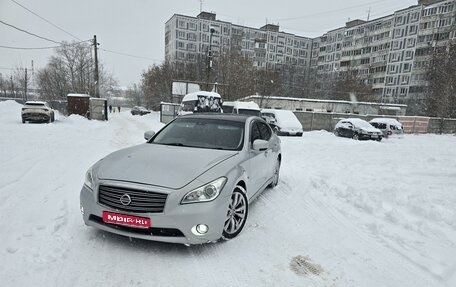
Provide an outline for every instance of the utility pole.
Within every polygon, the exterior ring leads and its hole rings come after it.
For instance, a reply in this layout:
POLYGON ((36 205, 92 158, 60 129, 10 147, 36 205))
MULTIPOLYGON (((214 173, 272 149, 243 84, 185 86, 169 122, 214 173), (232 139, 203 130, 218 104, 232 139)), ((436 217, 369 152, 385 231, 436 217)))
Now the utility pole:
POLYGON ((27 75, 27 68, 25 68, 25 74, 24 89, 24 96, 26 102, 27 100, 27 86, 28 82, 27 75))
POLYGON ((97 43, 97 39, 95 34, 94 36, 93 42, 94 48, 95 66, 94 74, 95 88, 95 96, 96 98, 100 98, 99 91, 99 79, 98 64, 98 60, 97 51, 99 43, 97 43))
POLYGON ((210 34, 208 52, 207 71, 207 88, 209 92, 209 90, 210 85, 209 84, 211 71, 212 69, 213 63, 212 58, 213 60, 212 45, 212 37, 215 31, 215 28, 211 26, 209 27, 210 31, 210 34))
POLYGON ((16 97, 14 89, 13 77, 11 74, 10 78, 11 86, 11 90, 10 94, 13 95, 14 95, 15 99, 16 97))

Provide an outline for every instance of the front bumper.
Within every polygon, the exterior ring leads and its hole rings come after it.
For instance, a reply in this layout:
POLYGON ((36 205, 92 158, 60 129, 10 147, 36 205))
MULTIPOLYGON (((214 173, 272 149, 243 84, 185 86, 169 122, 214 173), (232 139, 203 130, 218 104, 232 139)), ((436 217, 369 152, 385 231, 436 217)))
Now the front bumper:
POLYGON ((362 140, 377 140, 377 141, 382 139, 383 137, 383 135, 378 135, 362 134, 358 134, 359 139, 362 140))
POLYGON ((180 205, 181 191, 169 193, 165 206, 164 212, 160 213, 134 213, 118 210, 102 205, 98 201, 98 197, 96 189, 93 191, 84 185, 81 190, 80 197, 81 210, 83 210, 83 219, 86 225, 95 227, 106 231, 125 236, 149 240, 174 243, 191 244, 201 244, 216 241, 221 238, 227 210, 230 198, 220 195, 214 201, 180 205), (102 217, 103 211, 107 211, 134 216, 151 218, 151 228, 145 229, 141 229, 111 224, 103 222, 102 217), (203 235, 195 235, 191 230, 196 224, 206 224, 209 228, 208 232, 203 235))

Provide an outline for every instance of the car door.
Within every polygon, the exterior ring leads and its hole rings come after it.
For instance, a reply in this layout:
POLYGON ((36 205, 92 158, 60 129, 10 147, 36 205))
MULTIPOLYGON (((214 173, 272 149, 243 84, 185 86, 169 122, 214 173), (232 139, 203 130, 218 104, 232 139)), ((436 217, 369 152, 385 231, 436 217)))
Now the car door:
POLYGON ((270 153, 269 149, 264 151, 257 151, 253 150, 253 144, 254 140, 258 139, 262 139, 258 120, 254 120, 250 125, 249 153, 249 174, 248 172, 249 180, 249 188, 251 192, 248 192, 249 198, 255 194, 263 185, 266 181, 266 176, 268 172, 269 160, 268 154, 270 153))
POLYGON ((264 166, 265 174, 265 181, 272 177, 272 176, 274 172, 276 159, 276 154, 274 154, 274 149, 273 144, 271 140, 272 136, 272 131, 270 127, 265 123, 259 121, 257 124, 259 128, 260 132, 261 139, 268 141, 269 145, 267 150, 265 152, 266 161, 267 161, 265 168, 264 166))

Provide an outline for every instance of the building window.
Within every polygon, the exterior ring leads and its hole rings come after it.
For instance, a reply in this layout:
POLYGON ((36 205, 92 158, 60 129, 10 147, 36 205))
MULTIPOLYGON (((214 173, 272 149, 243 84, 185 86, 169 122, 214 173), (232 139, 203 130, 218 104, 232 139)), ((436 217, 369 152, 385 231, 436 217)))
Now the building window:
POLYGON ((411 64, 409 63, 404 63, 403 66, 403 72, 410 72, 411 70, 411 64))
POLYGON ((191 23, 188 23, 188 29, 191 30, 196 30, 197 28, 197 24, 193 22, 189 22, 191 23))
POLYGON ((185 21, 181 20, 179 20, 178 23, 178 27, 182 29, 186 29, 187 27, 187 25, 185 21))
POLYGON ((405 59, 407 60, 411 60, 413 58, 414 54, 414 52, 409 50, 410 51, 406 51, 405 55, 405 59))
POLYGON ((185 44, 184 42, 177 41, 177 46, 176 44, 177 48, 177 49, 181 50, 185 50, 186 49, 185 44))

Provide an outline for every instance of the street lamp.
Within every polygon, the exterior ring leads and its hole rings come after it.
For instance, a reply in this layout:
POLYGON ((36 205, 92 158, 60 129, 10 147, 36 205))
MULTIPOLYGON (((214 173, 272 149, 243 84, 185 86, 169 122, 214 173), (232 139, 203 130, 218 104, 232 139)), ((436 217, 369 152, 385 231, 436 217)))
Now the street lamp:
POLYGON ((210 26, 210 35, 208 52, 208 56, 207 71, 207 81, 208 89, 209 89, 210 71, 211 71, 213 62, 212 61, 212 37, 215 31, 215 28, 212 26, 210 26))

